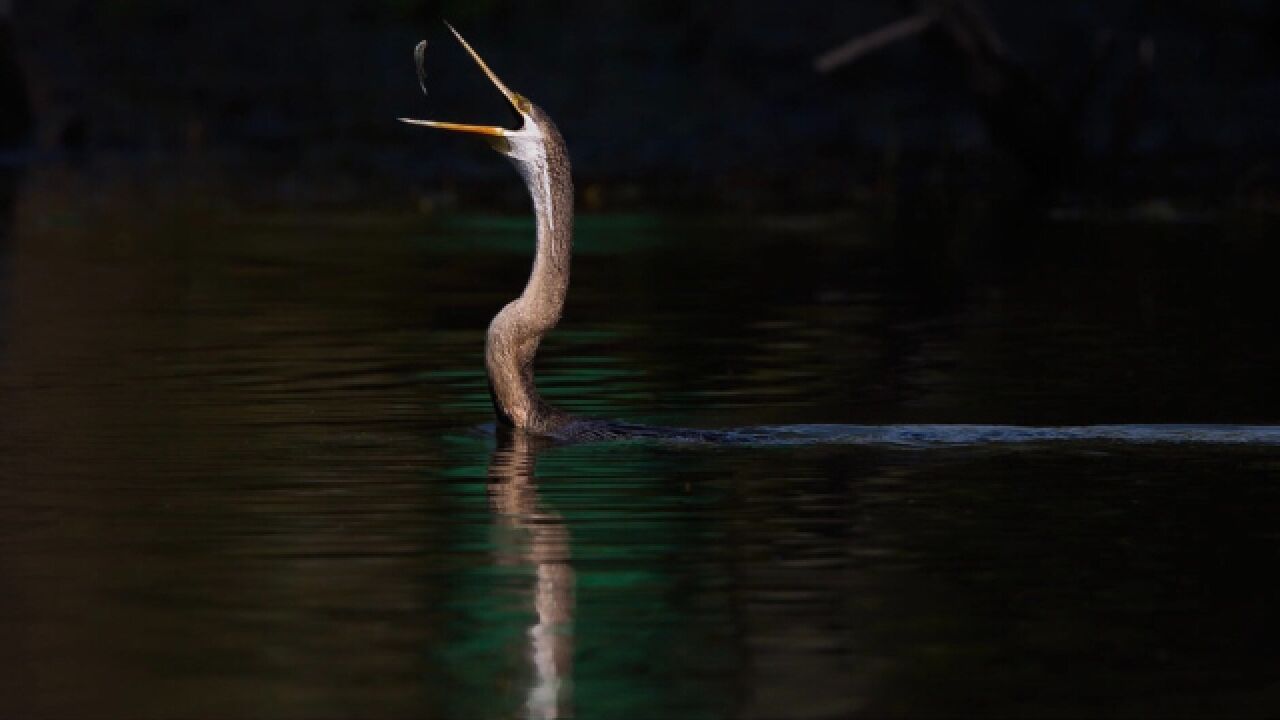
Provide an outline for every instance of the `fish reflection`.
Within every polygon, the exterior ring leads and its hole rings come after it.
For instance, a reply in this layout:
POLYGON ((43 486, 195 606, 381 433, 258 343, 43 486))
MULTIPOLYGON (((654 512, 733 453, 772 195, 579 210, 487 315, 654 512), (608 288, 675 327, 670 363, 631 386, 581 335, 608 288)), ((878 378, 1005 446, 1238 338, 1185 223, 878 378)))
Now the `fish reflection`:
POLYGON ((575 574, 570 562, 569 534, 563 519, 540 502, 535 480, 536 455, 541 441, 524 432, 500 433, 489 469, 489 498, 499 526, 511 532, 512 542, 499 561, 529 565, 537 574, 532 598, 537 621, 528 631, 529 648, 533 677, 526 701, 527 717, 541 719, 571 716, 571 695, 575 574))

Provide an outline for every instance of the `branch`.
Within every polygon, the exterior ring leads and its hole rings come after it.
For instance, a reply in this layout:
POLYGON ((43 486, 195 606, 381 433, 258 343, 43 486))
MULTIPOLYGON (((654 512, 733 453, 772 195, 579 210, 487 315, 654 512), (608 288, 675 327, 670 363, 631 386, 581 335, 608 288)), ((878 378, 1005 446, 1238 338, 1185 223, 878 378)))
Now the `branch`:
POLYGON ((931 8, 853 39, 815 58, 814 65, 816 72, 828 73, 843 65, 854 61, 863 56, 893 43, 923 32, 939 19, 940 15, 937 9, 931 8))

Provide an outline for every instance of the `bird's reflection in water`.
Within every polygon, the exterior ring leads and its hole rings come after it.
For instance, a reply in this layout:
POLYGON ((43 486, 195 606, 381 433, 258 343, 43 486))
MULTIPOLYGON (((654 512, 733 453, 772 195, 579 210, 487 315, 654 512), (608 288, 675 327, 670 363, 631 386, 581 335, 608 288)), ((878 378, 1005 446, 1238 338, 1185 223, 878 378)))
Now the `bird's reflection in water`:
POLYGON ((489 470, 489 497, 496 521, 511 537, 511 542, 503 546, 501 562, 527 565, 536 572, 533 599, 536 621, 528 633, 533 678, 526 702, 527 717, 540 719, 567 717, 572 714, 571 700, 575 574, 570 563, 569 534, 563 519, 540 502, 535 479, 536 455, 542 440, 517 431, 499 434, 498 445, 492 457, 489 470))

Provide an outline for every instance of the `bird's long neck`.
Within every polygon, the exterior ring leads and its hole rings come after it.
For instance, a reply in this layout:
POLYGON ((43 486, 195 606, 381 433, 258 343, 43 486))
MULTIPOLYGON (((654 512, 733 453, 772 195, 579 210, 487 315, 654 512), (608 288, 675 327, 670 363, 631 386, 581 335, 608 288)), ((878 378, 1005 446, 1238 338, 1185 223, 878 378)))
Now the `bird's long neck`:
POLYGON ((488 330, 486 345, 486 366, 492 399, 500 423, 540 434, 551 433, 569 417, 542 400, 534 384, 534 359, 541 339, 560 319, 569 285, 573 224, 573 187, 568 157, 562 138, 548 119, 530 157, 516 158, 516 164, 532 198, 536 221, 536 249, 532 271, 524 291, 495 316, 488 330))

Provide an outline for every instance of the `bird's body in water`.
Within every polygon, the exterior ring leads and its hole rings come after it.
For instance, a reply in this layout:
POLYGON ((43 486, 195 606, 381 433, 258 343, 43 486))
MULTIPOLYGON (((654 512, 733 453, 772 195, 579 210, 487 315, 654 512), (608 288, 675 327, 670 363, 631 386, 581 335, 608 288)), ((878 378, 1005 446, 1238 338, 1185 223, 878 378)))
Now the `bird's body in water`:
MULTIPOLYGON (((522 293, 498 312, 488 327, 484 358, 498 428, 563 441, 645 438, 665 441, 784 445, 822 443, 928 446, 1058 442, 1280 444, 1280 426, 1194 425, 1136 425, 1045 427, 990 425, 806 425, 718 430, 666 428, 578 417, 552 406, 537 393, 533 364, 541 340, 560 321, 570 281, 574 193, 568 152, 563 138, 547 113, 518 93, 511 91, 454 29, 453 34, 508 101, 520 125, 514 128, 401 118, 411 124, 481 135, 498 151, 510 159, 524 181, 533 204, 536 223, 536 246, 532 272, 522 293)), ((422 64, 425 43, 415 49, 420 83, 426 77, 422 64)))

